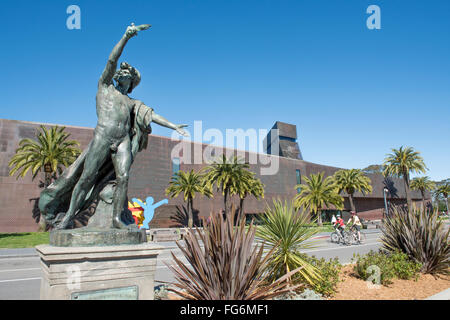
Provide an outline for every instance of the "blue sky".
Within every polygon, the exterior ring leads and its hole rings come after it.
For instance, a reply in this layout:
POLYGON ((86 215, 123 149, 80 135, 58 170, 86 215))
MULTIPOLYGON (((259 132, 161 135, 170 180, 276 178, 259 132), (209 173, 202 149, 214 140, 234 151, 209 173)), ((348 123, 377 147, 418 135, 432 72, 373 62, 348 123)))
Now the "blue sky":
MULTIPOLYGON (((130 40, 121 58, 138 68, 142 75, 141 85, 131 94, 173 122, 192 124, 197 120, 203 121, 203 129, 270 129, 276 120, 296 124, 302 153, 305 160, 345 168, 361 168, 381 162, 392 147, 411 146, 420 151, 429 169, 427 173, 434 180, 449 178, 450 98, 450 1, 353 0, 337 1, 234 0, 94 1, 17 1, 4 2, 0 16, 2 35, 0 57, 2 64, 0 118, 92 127, 96 125, 95 101, 96 85, 111 50, 131 22, 152 24, 152 28, 130 40), (381 8, 381 30, 368 30, 366 8, 373 3, 381 8), (67 30, 67 6, 75 4, 81 8, 81 30, 67 30)), ((170 136, 171 130, 154 125, 154 134, 170 136)))

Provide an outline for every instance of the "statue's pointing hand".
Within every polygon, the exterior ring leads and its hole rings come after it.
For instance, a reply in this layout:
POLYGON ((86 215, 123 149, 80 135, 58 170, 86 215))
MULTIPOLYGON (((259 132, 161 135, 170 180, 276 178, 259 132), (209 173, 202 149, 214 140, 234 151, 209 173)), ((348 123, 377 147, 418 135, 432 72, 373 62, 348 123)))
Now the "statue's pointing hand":
POLYGON ((127 27, 126 34, 129 38, 130 38, 137 35, 138 33, 138 31, 146 30, 150 28, 152 26, 149 24, 144 24, 137 26, 134 25, 134 23, 131 23, 131 25, 127 27))
POLYGON ((183 129, 182 128, 189 126, 186 124, 181 124, 176 126, 176 132, 186 137, 190 135, 183 129))

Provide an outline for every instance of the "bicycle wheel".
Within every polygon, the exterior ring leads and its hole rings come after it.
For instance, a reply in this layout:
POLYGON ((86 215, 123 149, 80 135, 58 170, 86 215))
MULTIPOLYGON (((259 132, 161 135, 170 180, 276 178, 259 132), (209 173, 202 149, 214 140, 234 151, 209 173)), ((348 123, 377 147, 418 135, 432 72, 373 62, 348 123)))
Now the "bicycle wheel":
POLYGON ((330 237, 330 241, 334 243, 338 243, 339 241, 339 236, 336 231, 335 231, 331 233, 330 237))
POLYGON ((356 245, 364 243, 366 239, 366 235, 364 233, 360 232, 360 241, 358 241, 358 235, 356 230, 350 233, 351 237, 351 240, 352 244, 356 244, 356 245))
POLYGON ((347 232, 344 232, 344 235, 343 240, 345 245, 351 245, 352 243, 352 238, 353 238, 351 234, 347 232))
POLYGON ((366 234, 362 232, 360 232, 360 243, 362 244, 366 242, 367 238, 366 239, 366 234))

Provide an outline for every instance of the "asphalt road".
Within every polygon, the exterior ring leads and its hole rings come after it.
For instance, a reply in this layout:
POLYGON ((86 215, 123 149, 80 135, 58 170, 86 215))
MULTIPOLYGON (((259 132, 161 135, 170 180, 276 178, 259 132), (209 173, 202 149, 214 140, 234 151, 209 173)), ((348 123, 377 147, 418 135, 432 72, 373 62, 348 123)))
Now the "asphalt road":
MULTIPOLYGON (((42 275, 38 256, 33 248, 27 249, 0 249, 0 300, 38 300, 40 293, 40 284, 42 275)), ((320 234, 314 241, 315 248, 306 250, 304 252, 315 257, 328 259, 337 257, 342 264, 350 263, 354 254, 363 254, 373 250, 378 250, 380 246, 379 237, 381 233, 376 230, 366 230, 367 241, 361 245, 346 246, 338 244, 331 243, 329 237, 325 234, 320 234)), ((166 263, 173 264, 171 253, 172 251, 178 257, 182 257, 181 253, 174 242, 161 242, 157 244, 167 247, 158 257, 155 278, 155 285, 158 285, 173 281, 172 272, 167 268, 166 263)))

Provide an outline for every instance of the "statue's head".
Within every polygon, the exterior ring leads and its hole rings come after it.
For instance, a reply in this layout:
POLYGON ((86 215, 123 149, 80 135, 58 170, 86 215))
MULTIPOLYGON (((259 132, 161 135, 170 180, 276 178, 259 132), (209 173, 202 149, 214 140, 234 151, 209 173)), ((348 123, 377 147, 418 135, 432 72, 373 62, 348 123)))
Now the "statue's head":
POLYGON ((127 63, 123 61, 120 65, 120 69, 116 71, 113 78, 117 83, 119 87, 124 89, 126 93, 131 93, 134 88, 140 83, 141 78, 140 74, 138 70, 127 63))

